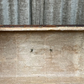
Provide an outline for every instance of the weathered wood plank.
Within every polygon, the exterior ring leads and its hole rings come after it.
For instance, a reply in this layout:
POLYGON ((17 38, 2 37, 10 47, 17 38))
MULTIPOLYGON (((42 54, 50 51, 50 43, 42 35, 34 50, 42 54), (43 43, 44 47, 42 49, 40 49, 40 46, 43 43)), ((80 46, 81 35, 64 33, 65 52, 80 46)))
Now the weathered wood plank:
POLYGON ((1 4, 2 2, 2 11, 3 9, 2 14, 3 19, 2 22, 3 20, 3 25, 9 25, 10 24, 10 20, 9 11, 9 4, 8 0, 2 0, 1 4))
POLYGON ((58 25, 62 25, 62 10, 63 12, 62 7, 63 5, 62 4, 63 0, 54 0, 54 6, 53 11, 54 9, 53 14, 53 25, 56 25, 54 24, 58 25))
POLYGON ((25 25, 30 25, 30 21, 31 23, 30 19, 31 21, 30 17, 31 19, 30 14, 30 0, 18 0, 18 24, 25 25))
POLYGON ((45 15, 45 24, 52 25, 56 24, 57 25, 63 25, 61 24, 66 25, 76 25, 77 12, 78 6, 78 0, 51 0, 53 1, 49 0, 47 1, 45 1, 45 12, 44 17, 45 15))
POLYGON ((45 0, 45 4, 44 15, 44 24, 47 25, 56 25, 54 24, 58 25, 62 25, 62 1, 60 0, 45 0))
POLYGON ((45 4, 44 13, 44 24, 47 25, 53 25, 53 15, 54 9, 53 11, 54 7, 55 0, 45 0, 45 4))
POLYGON ((62 13, 62 24, 65 25, 76 25, 77 12, 78 6, 78 0, 63 0, 62 4, 63 2, 63 6, 62 10, 63 8, 62 13))
POLYGON ((3 25, 3 9, 2 4, 3 6, 2 1, 4 0, 1 0, 0 3, 0 24, 3 25))
POLYGON ((1 12, 0 10, 1 14, 0 12, 1 16, 0 18, 2 18, 0 20, 2 21, 0 21, 2 25, 17 25, 18 23, 18 9, 17 11, 18 7, 17 0, 2 0, 1 2, 0 0, 1 5, 0 3, 0 8, 1 12))
POLYGON ((32 24, 35 25, 43 25, 43 18, 44 16, 43 17, 44 13, 43 10, 44 12, 44 0, 32 0, 32 24))
POLYGON ((77 17, 77 23, 76 24, 80 25, 84 25, 84 0, 79 0, 78 4, 78 8, 77 17))
POLYGON ((10 18, 9 17, 10 23, 10 25, 18 25, 18 0, 8 0, 9 4, 9 16, 10 18))
POLYGON ((33 25, 84 25, 84 9, 83 11, 84 5, 84 1, 82 0, 0 0, 0 25, 28 25, 32 24, 33 25))

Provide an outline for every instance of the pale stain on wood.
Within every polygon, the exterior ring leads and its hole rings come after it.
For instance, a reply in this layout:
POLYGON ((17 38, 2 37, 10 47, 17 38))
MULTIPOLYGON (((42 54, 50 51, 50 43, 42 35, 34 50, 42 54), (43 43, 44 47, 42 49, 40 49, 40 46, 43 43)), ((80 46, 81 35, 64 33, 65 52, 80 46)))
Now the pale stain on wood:
POLYGON ((0 32, 0 83, 5 84, 40 84, 68 84, 83 84, 84 82, 84 55, 83 57, 84 53, 84 42, 83 44, 84 38, 84 33, 82 32, 57 32, 53 31, 55 32, 4 32, 0 32), (52 48, 52 52, 51 50, 52 48), (32 53, 31 51, 32 49, 32 53))

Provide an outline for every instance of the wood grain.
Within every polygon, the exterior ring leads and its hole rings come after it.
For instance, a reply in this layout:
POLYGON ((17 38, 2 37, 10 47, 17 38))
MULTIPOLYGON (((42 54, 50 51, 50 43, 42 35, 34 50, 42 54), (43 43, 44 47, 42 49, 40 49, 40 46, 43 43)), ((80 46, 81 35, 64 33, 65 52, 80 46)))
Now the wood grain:
POLYGON ((32 24, 35 25, 43 25, 44 12, 44 0, 32 0, 32 24))
POLYGON ((30 0, 18 0, 18 24, 21 25, 30 25, 30 19, 31 21, 30 17, 31 19, 30 14, 30 0))
POLYGON ((83 12, 84 1, 82 0, 23 0, 25 1, 21 0, 0 0, 0 25, 84 25, 84 10, 83 12))

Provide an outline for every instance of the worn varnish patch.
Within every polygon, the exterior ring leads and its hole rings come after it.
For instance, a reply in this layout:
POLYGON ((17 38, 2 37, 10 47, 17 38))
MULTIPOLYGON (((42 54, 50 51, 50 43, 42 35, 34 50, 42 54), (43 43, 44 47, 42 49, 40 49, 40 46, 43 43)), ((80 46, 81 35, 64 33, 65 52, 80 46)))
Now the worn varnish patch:
POLYGON ((19 84, 40 84, 68 84, 82 84, 84 83, 83 78, 84 80, 83 69, 84 65, 83 60, 83 32, 4 32, 0 32, 0 82, 4 84, 19 84))

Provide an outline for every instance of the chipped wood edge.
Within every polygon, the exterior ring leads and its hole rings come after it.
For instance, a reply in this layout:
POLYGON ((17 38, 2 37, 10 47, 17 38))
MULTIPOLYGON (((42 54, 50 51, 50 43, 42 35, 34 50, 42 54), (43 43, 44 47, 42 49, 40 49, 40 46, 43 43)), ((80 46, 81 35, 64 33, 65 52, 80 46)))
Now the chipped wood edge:
POLYGON ((0 27, 0 31, 84 31, 84 27, 0 27))

